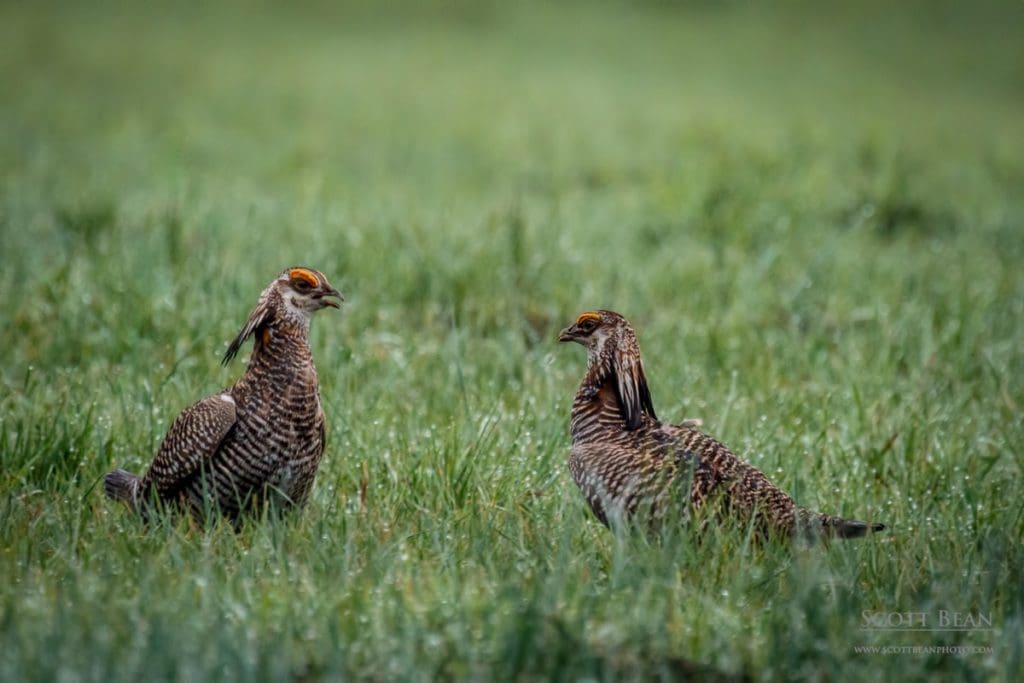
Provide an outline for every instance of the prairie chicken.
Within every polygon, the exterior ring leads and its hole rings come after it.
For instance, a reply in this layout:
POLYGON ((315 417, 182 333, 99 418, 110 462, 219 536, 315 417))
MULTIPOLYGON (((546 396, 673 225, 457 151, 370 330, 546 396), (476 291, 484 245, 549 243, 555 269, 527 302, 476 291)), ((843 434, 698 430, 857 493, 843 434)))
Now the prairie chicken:
POLYGON ((792 498, 771 483, 763 473, 740 459, 721 443, 688 424, 674 425, 658 421, 647 382, 634 329, 620 314, 606 310, 582 313, 574 324, 560 332, 559 342, 577 342, 587 349, 589 367, 572 404, 570 471, 597 518, 604 524, 633 516, 643 505, 653 520, 664 519, 675 493, 684 519, 691 510, 716 499, 722 512, 734 520, 754 522, 756 530, 765 534, 853 537, 884 529, 884 525, 844 519, 797 507, 792 498))
POLYGON ((247 370, 230 388, 202 400, 185 409, 173 422, 148 470, 141 477, 117 468, 105 475, 105 492, 109 497, 126 502, 133 509, 145 513, 156 497, 165 504, 184 507, 199 516, 214 508, 232 519, 246 508, 271 496, 284 507, 304 504, 309 494, 325 444, 325 417, 320 403, 318 381, 308 342, 311 314, 325 307, 339 308, 343 297, 318 270, 296 267, 287 269, 266 287, 242 329, 228 347, 221 363, 227 365, 251 335, 255 340, 247 370))

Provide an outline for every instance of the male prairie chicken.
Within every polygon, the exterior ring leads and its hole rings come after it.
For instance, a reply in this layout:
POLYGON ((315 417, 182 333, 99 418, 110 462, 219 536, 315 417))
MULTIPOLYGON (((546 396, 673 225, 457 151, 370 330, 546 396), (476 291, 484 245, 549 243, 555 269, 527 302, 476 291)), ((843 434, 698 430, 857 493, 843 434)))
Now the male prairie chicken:
MULTIPOLYGON (((574 399, 571 415, 572 448, 568 466, 596 517, 605 524, 634 515, 644 505, 654 519, 664 518, 673 496, 688 486, 677 499, 687 508, 695 508, 717 499, 722 511, 737 521, 753 521, 760 532, 784 535, 827 536, 850 538, 885 529, 884 525, 839 518, 798 507, 792 498, 771 483, 761 471, 741 460, 724 445, 688 424, 674 425, 661 422, 657 418, 643 368, 635 331, 621 315, 604 309, 581 314, 574 324, 561 331, 559 341, 583 344, 588 354, 588 369, 574 399)), ((690 509, 679 510, 685 518, 690 509)))
POLYGON ((246 323, 225 352, 223 364, 229 363, 249 336, 254 336, 254 346, 246 372, 230 388, 202 400, 185 409, 172 424, 147 472, 141 477, 117 468, 105 476, 105 494, 143 512, 156 498, 167 504, 186 507, 198 515, 216 508, 230 518, 269 495, 284 506, 303 504, 308 497, 324 447, 325 420, 319 397, 318 380, 307 339, 312 314, 326 306, 337 308, 344 299, 320 271, 295 266, 286 270, 266 287, 246 323))

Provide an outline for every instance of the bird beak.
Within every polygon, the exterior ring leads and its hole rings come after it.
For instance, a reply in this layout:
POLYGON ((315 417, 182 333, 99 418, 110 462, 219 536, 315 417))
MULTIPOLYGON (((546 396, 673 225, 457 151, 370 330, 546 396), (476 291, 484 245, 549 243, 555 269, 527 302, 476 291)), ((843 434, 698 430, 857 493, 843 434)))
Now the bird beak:
POLYGON ((558 342, 567 342, 575 340, 575 335, 573 334, 573 330, 575 326, 571 326, 566 328, 561 331, 558 337, 558 342))
POLYGON ((344 297, 340 292, 333 288, 329 288, 322 296, 323 304, 340 310, 340 303, 345 301, 344 297), (333 298, 326 298, 331 297, 333 298))

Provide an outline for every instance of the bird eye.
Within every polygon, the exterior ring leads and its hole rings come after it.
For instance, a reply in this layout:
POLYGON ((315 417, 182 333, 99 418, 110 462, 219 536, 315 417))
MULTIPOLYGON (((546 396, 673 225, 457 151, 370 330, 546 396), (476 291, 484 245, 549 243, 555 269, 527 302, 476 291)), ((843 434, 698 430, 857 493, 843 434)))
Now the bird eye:
POLYGON ((596 323, 593 319, 589 319, 580 324, 580 329, 584 332, 588 333, 594 330, 596 326, 596 323))
POLYGON ((293 282, 293 286, 300 292, 305 292, 309 291, 312 287, 309 282, 300 279, 293 282))

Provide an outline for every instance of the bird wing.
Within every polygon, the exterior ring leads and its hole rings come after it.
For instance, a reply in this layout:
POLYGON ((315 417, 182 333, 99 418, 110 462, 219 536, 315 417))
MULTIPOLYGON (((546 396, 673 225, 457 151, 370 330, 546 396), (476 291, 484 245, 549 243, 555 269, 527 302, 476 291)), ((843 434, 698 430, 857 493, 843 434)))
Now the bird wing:
POLYGON ((761 523, 787 532, 793 525, 797 508, 792 498, 768 479, 764 473, 739 457, 721 442, 691 427, 662 425, 662 431, 670 435, 677 448, 677 452, 682 459, 692 459, 695 455, 692 493, 695 502, 703 501, 717 491, 723 493, 729 507, 742 514, 755 514, 761 523))
POLYGON ((211 458, 236 422, 236 405, 230 394, 224 393, 205 398, 182 411, 171 426, 146 476, 150 483, 155 485, 161 497, 173 495, 202 468, 203 464, 211 458))

